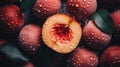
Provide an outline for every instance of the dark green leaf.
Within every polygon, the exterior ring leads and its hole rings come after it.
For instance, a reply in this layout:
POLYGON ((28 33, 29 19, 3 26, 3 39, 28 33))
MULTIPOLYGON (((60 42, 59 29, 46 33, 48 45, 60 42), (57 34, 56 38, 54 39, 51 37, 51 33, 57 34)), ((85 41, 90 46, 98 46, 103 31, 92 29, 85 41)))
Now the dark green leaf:
POLYGON ((0 46, 0 50, 6 57, 14 62, 23 63, 29 61, 27 60, 29 59, 24 56, 22 54, 18 49, 19 48, 16 48, 13 44, 5 43, 4 45, 0 46))
POLYGON ((36 1, 37 0, 23 0, 21 4, 21 8, 22 12, 26 11, 28 9, 32 8, 34 5, 36 1))
POLYGON ((112 34, 114 31, 114 23, 110 15, 110 14, 107 10, 103 9, 101 9, 97 10, 93 15, 92 18, 96 25, 104 32, 108 34, 112 34))

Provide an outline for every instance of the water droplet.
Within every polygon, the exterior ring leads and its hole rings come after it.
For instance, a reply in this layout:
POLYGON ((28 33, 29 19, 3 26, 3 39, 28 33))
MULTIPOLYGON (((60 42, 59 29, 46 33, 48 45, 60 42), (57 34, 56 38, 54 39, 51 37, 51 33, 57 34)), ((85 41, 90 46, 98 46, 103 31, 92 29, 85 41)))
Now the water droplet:
POLYGON ((44 24, 43 27, 44 29, 46 26, 46 24, 44 24))
POLYGON ((4 15, 0 15, 2 17, 4 15))
POLYGON ((92 61, 96 59, 94 57, 90 57, 91 62, 92 61))
MULTIPOLYGON (((16 24, 17 25, 18 25, 17 21, 16 24)), ((14 23, 14 22, 13 21, 13 23, 14 23)))
POLYGON ((105 41, 108 41, 108 39, 105 39, 105 41))
POLYGON ((119 57, 115 57, 116 61, 118 58, 119 57))
POLYGON ((37 45, 40 46, 40 44, 37 45))
POLYGON ((23 23, 19 23, 20 27, 22 24, 23 23))
POLYGON ((91 40, 90 36, 88 39, 91 40))
POLYGON ((44 14, 47 14, 45 11, 44 14))
POLYGON ((65 52, 65 50, 61 50, 64 52, 65 52))
POLYGON ((73 65, 76 65, 76 63, 73 63, 73 65))
POLYGON ((37 49, 33 48, 31 49, 34 51, 37 49))
POLYGON ((91 64, 92 67, 94 64, 91 64))
POLYGON ((10 26, 10 23, 7 24, 10 26))
POLYGON ((70 2, 69 5, 72 5, 70 2))
POLYGON ((70 44, 73 46, 74 46, 74 44, 70 44))
POLYGON ((10 12, 12 9, 9 9, 10 12))
POLYGON ((74 4, 71 5, 74 6, 74 4))
POLYGON ((12 28, 12 26, 9 27, 12 28))
POLYGON ((77 7, 79 7, 79 4, 74 5, 77 7))
POLYGON ((35 8, 33 8, 37 11, 39 9, 35 8))
POLYGON ((75 59, 70 59, 73 61, 75 59))
POLYGON ((15 23, 13 21, 10 23, 15 23))
POLYGON ((80 40, 76 40, 77 44, 79 41, 80 40))
POLYGON ((72 2, 73 2, 73 0, 69 1, 72 2))
POLYGON ((88 7, 91 5, 87 4, 87 8, 88 7))
POLYGON ((90 0, 88 3, 89 4, 91 4, 90 0))
POLYGON ((56 20, 55 16, 53 19, 56 20))
POLYGON ((93 39, 94 39, 94 37, 90 38, 93 39))
POLYGON ((119 59, 118 62, 119 63, 120 63, 119 59))
POLYGON ((53 49, 56 50, 58 49, 54 47, 53 49))
POLYGON ((74 49, 72 48, 74 47, 70 46, 71 49, 74 49))
POLYGON ((79 61, 82 63, 83 63, 83 61, 79 61))
POLYGON ((91 33, 91 35, 94 35, 94 33, 91 33))
POLYGON ((45 10, 48 11, 49 11, 49 9, 45 10))
POLYGON ((14 15, 17 17, 19 15, 14 15))
POLYGON ((115 62, 114 60, 113 64, 117 63, 115 62))
POLYGON ((117 25, 120 27, 120 24, 117 25))
POLYGON ((39 9, 38 12, 41 12, 39 9))
MULTIPOLYGON (((87 14, 86 10, 84 13, 85 14, 87 14)), ((93 32, 92 35, 94 34, 93 32)))
POLYGON ((86 6, 83 6, 83 8, 86 8, 86 6))
POLYGON ((32 49, 32 46, 29 47, 32 49))
POLYGON ((95 42, 98 42, 96 39, 95 42))
POLYGON ((42 4, 39 4, 39 7, 42 7, 42 4))
POLYGON ((119 31, 119 29, 116 30, 119 31))
POLYGON ((46 10, 46 8, 43 9, 46 10))
POLYGON ((98 39, 101 39, 99 36, 98 39))
POLYGON ((23 41, 26 39, 22 38, 23 41))
POLYGON ((105 38, 101 38, 104 40, 105 40, 105 38))
POLYGON ((37 3, 39 3, 39 0, 37 0, 37 3))
POLYGON ((45 38, 44 41, 47 41, 47 38, 45 38))
POLYGON ((44 0, 46 1, 48 0, 44 0))
POLYGON ((22 2, 22 0, 19 1, 22 2))
POLYGON ((4 20, 4 18, 1 19, 4 20))
POLYGON ((90 45, 91 43, 92 42, 87 43, 90 45))
POLYGON ((97 38, 96 34, 95 37, 97 38))

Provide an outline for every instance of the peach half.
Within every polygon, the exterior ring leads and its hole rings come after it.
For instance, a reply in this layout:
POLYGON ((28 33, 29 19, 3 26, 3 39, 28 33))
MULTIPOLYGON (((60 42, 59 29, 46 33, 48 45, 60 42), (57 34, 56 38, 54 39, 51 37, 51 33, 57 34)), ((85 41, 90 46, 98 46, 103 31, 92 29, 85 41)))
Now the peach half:
POLYGON ((82 33, 81 25, 75 20, 73 19, 69 16, 65 14, 56 14, 52 16, 47 19, 43 25, 42 32, 42 38, 45 44, 50 48, 55 51, 59 53, 65 54, 73 51, 78 45, 81 39, 82 33))

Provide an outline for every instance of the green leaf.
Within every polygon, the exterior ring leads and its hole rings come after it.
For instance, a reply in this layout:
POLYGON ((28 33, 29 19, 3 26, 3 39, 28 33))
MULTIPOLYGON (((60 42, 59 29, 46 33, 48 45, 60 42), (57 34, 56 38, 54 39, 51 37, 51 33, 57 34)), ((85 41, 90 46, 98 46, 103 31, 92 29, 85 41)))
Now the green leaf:
POLYGON ((0 51, 9 59, 16 63, 16 62, 19 63, 23 63, 29 61, 27 60, 29 59, 22 55, 22 53, 17 49, 19 48, 17 48, 12 44, 6 43, 1 46, 0 47, 0 51))
POLYGON ((104 32, 108 34, 112 34, 114 31, 114 23, 111 17, 109 12, 107 10, 103 9, 101 9, 97 10, 93 15, 92 18, 95 23, 98 27, 100 29, 104 32))
POLYGON ((37 0, 23 0, 21 4, 21 8, 22 12, 26 11, 28 9, 32 8, 34 5, 36 1, 37 0))

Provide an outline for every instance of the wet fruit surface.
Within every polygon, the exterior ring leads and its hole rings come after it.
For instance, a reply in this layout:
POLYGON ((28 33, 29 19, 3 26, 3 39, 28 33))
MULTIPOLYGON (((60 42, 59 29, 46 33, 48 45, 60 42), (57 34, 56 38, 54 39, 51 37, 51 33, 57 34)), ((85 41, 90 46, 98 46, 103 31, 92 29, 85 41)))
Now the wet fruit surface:
POLYGON ((67 4, 66 4, 68 12, 69 12, 71 16, 75 17, 76 19, 80 19, 84 20, 88 18, 91 14, 95 12, 97 7, 97 3, 96 0, 67 0, 67 4))
POLYGON ((111 35, 109 35, 103 32, 97 27, 96 26, 92 20, 87 22, 89 23, 86 25, 85 26, 83 29, 83 36, 84 42, 86 45, 87 46, 92 48, 93 49, 97 49, 97 50, 105 48, 107 46, 111 39, 111 35))
POLYGON ((32 54, 34 52, 36 52, 40 45, 41 37, 41 28, 38 26, 34 24, 30 24, 28 25, 27 25, 24 27, 23 28, 20 32, 19 37, 19 42, 21 47, 22 45, 23 50, 27 51, 27 53, 31 53, 32 54))
POLYGON ((112 46, 108 48, 104 51, 104 52, 102 56, 100 61, 101 67, 119 67, 120 65, 120 46, 112 46))
POLYGON ((33 8, 33 13, 39 18, 45 19, 50 16, 57 13, 57 12, 60 8, 61 4, 61 1, 59 0, 37 0, 33 8), (55 4, 52 4, 53 3, 55 4))
POLYGON ((119 41, 120 37, 119 33, 120 35, 120 10, 116 10, 118 11, 113 11, 115 12, 111 13, 111 16, 114 22, 115 29, 114 34, 113 33, 114 38, 119 38, 115 40, 119 41))
POLYGON ((118 10, 114 12, 111 14, 111 16, 114 22, 116 33, 118 31, 119 33, 120 29, 120 25, 119 27, 120 23, 120 10, 118 10))
POLYGON ((98 63, 98 58, 96 54, 95 53, 84 48, 77 48, 72 54, 69 60, 68 61, 71 66, 69 67, 97 67, 98 63))
POLYGON ((1 32, 6 33, 14 33, 18 31, 19 31, 22 26, 24 22, 24 16, 21 12, 20 14, 20 10, 18 6, 14 5, 7 5, 0 7, 0 28, 1 32))

